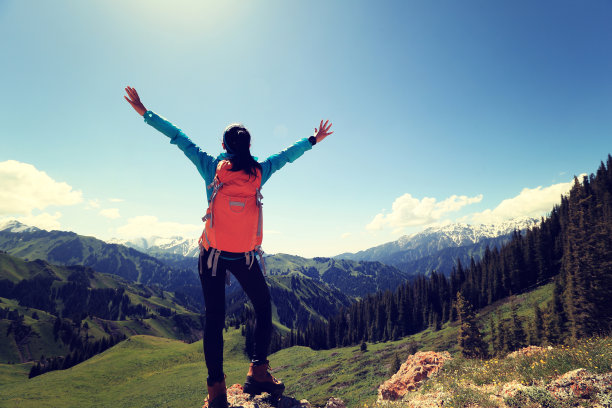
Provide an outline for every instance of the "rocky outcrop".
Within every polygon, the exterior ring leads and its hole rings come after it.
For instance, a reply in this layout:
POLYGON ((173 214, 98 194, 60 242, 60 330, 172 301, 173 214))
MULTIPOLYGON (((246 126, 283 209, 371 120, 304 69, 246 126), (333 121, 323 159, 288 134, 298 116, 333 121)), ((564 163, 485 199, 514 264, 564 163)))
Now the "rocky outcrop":
POLYGON ((407 393, 415 390, 427 379, 440 370, 446 360, 452 359, 447 351, 440 353, 431 351, 429 352, 417 352, 416 354, 409 356, 407 360, 401 366, 397 373, 379 387, 378 392, 378 403, 387 400, 394 401, 400 399, 407 393))
MULTIPOLYGON (((227 389, 227 397, 230 407, 251 408, 270 408, 273 406, 279 408, 311 408, 310 403, 306 400, 300 400, 283 395, 278 403, 271 400, 269 394, 265 393, 251 398, 249 394, 244 394, 242 385, 238 384, 235 384, 227 389)), ((344 408, 344 406, 332 405, 328 408, 344 408)), ((208 408, 208 401, 206 400, 202 408, 208 408)))
MULTIPOLYGON (((577 401, 583 401, 585 406, 602 407, 609 407, 610 395, 612 395, 612 373, 594 374, 582 368, 565 373, 547 384, 526 385, 515 380, 496 385, 489 384, 479 385, 468 383, 463 385, 488 398, 494 405, 499 407, 536 406, 554 407, 559 406, 576 406, 577 401)), ((411 395, 407 406, 411 408, 430 408, 443 406, 452 396, 449 391, 445 391, 438 388, 424 394, 416 393, 411 395)))
POLYGON ((546 389, 554 395, 558 399, 565 399, 573 397, 584 399, 590 399, 595 393, 612 394, 612 373, 600 374, 595 374, 591 373, 585 369, 581 368, 566 373, 559 377, 548 385, 546 389))

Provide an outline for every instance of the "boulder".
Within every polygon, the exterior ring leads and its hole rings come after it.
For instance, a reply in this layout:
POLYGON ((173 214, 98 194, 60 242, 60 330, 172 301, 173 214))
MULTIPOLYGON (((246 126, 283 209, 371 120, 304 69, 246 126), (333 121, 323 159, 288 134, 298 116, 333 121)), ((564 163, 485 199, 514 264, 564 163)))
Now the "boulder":
POLYGON ((386 400, 393 401, 400 399, 407 393, 415 390, 426 380, 441 369, 445 361, 451 359, 450 354, 446 351, 441 353, 431 351, 427 352, 417 352, 416 354, 409 356, 407 360, 401 366, 397 373, 379 387, 378 392, 378 403, 386 400))
POLYGON ((328 401, 325 406, 325 408, 346 408, 346 406, 343 400, 338 398, 331 397, 328 401))

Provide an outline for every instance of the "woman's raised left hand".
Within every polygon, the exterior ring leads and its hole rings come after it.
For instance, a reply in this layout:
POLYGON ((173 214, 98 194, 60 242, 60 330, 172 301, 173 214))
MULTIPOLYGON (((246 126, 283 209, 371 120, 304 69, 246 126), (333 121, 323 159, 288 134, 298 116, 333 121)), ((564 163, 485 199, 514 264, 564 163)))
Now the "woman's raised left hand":
POLYGON ((125 90, 128 96, 123 96, 127 101, 134 109, 138 113, 143 117, 147 110, 140 100, 139 96, 137 92, 134 88, 127 86, 125 90))

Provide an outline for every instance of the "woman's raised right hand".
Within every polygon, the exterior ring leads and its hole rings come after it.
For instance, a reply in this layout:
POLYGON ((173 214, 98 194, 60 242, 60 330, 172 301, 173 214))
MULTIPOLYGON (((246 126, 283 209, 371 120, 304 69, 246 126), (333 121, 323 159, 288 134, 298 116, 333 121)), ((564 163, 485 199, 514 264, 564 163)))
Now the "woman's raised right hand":
POLYGON ((330 120, 326 120, 324 124, 322 119, 319 128, 315 128, 314 133, 315 131, 314 135, 316 139, 316 143, 320 143, 325 138, 333 133, 329 131, 332 125, 329 121, 330 120))
POLYGON ((139 96, 137 92, 134 88, 128 86, 124 89, 129 96, 123 96, 131 106, 143 117, 147 110, 141 102, 139 96))

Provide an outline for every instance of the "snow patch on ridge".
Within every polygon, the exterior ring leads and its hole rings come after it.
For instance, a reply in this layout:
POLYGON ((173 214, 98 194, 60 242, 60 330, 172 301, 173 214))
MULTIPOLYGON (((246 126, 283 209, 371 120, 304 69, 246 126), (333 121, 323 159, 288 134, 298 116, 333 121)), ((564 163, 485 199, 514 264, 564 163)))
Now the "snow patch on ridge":
POLYGON ((167 237, 152 236, 147 238, 141 237, 127 240, 125 239, 113 238, 106 241, 107 243, 123 245, 132 248, 151 254, 151 253, 160 252, 179 255, 187 257, 196 257, 199 253, 199 246, 197 238, 184 238, 179 236, 167 237))
POLYGON ((405 235, 396 240, 355 253, 346 253, 335 256, 336 258, 345 259, 390 262, 389 257, 400 252, 413 250, 418 252, 413 259, 430 255, 445 248, 468 246, 476 244, 486 239, 492 239, 510 234, 517 230, 522 231, 539 225, 541 220, 533 218, 524 217, 493 224, 473 224, 459 223, 436 225, 431 225, 422 231, 409 235, 405 235))
POLYGON ((40 229, 36 227, 26 225, 16 220, 10 220, 0 224, 0 231, 10 232, 14 233, 31 232, 40 231, 40 229))

